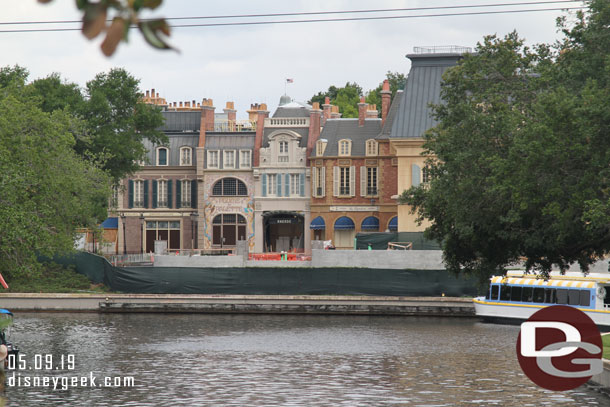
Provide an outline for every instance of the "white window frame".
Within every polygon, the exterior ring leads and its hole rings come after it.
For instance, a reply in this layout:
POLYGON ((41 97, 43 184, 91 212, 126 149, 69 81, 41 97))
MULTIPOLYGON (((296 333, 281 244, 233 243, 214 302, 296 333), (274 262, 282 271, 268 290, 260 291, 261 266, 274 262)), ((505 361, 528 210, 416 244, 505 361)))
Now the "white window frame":
POLYGON ((157 147, 156 152, 156 165, 159 166, 169 166, 170 158, 170 152, 168 147, 167 147, 161 146, 163 147, 157 147), (159 155, 160 150, 166 150, 166 163, 164 164, 160 164, 159 155))
POLYGON ((223 169, 235 169, 236 167, 236 151, 234 150, 224 150, 223 153, 223 169), (228 157, 230 154, 232 157, 232 163, 230 163, 228 157))
POLYGON ((251 150, 240 150, 239 165, 240 168, 251 168, 251 150))
POLYGON ((193 163, 192 156, 192 148, 190 147, 181 147, 180 150, 180 166, 192 166, 192 161, 193 163))
POLYGON ((168 181, 164 179, 159 179, 161 180, 157 180, 157 208, 167 208, 168 206, 168 181))
POLYGON ((431 179, 429 167, 425 166, 423 168, 422 166, 421 172, 422 184, 427 184, 429 183, 431 179))
POLYGON ((300 196, 300 178, 301 174, 295 173, 291 173, 290 176, 290 196, 300 196))
POLYGON ((361 166, 360 169, 360 180, 361 196, 379 196, 379 167, 369 167, 361 166), (375 193, 371 194, 369 190, 373 185, 375 188, 375 193), (369 178, 369 174, 374 173, 374 178, 369 178))
POLYGON ((188 179, 182 179, 180 185, 181 183, 181 200, 180 204, 182 208, 186 208, 191 207, 191 190, 192 192, 191 186, 192 180, 188 179))
POLYGON ((281 174, 277 174, 273 173, 274 174, 267 174, 267 196, 276 196, 277 194, 277 176, 281 176, 281 174))
POLYGON ((333 169, 333 195, 337 197, 351 197, 355 196, 355 166, 345 167, 347 166, 334 166, 333 169))
POLYGON ((351 154, 351 140, 345 139, 343 139, 338 141, 338 155, 341 156, 350 156, 351 154))
POLYGON ((144 208, 144 180, 134 180, 133 185, 133 207, 136 208, 144 208))
POLYGON ((278 162, 282 163, 286 163, 290 161, 289 157, 290 157, 289 151, 290 149, 290 142, 287 140, 279 140, 278 143, 278 162), (285 146, 285 149, 282 148, 282 146, 285 146))
POLYGON ((323 156, 327 144, 328 143, 320 140, 319 139, 316 143, 316 156, 323 156))
POLYGON ((378 154, 378 143, 376 140, 370 139, 366 141, 366 156, 377 156, 378 154))
POLYGON ((207 153, 207 168, 214 168, 216 169, 220 167, 220 151, 218 150, 208 150, 207 153), (212 155, 213 157, 215 154, 215 160, 212 159, 212 155))
POLYGON ((326 167, 312 167, 312 175, 313 181, 312 183, 313 187, 312 196, 321 198, 325 196, 325 173, 326 167))

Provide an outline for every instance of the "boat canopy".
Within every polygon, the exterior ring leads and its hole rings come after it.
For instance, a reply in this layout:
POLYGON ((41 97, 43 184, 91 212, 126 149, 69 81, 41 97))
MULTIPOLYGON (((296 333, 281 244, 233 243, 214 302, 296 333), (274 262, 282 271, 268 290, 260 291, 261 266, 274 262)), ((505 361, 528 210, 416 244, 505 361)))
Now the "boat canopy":
POLYGON ((589 281, 560 280, 556 279, 551 279, 547 280, 531 278, 508 278, 500 276, 491 277, 491 283, 494 284, 523 285, 542 286, 549 287, 594 288, 595 286, 595 282, 589 281))
POLYGON ((12 312, 6 309, 0 309, 0 314, 7 314, 12 316, 13 314, 12 312))

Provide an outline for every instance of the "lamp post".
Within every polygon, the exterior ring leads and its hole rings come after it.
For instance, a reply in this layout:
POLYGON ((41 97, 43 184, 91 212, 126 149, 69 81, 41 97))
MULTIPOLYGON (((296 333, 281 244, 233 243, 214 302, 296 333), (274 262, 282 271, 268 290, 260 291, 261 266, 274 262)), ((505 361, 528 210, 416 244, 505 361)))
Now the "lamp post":
POLYGON ((140 219, 141 227, 141 254, 144 254, 144 218, 145 220, 143 213, 141 213, 139 219, 140 219))
POLYGON ((125 234, 126 227, 125 223, 126 221, 126 217, 124 212, 120 214, 121 219, 123 232, 124 248, 123 254, 125 254, 127 253, 126 246, 126 232, 125 234))
POLYGON ((196 249, 195 244, 197 241, 195 237, 196 225, 198 215, 195 211, 190 215, 191 221, 191 250, 196 249))

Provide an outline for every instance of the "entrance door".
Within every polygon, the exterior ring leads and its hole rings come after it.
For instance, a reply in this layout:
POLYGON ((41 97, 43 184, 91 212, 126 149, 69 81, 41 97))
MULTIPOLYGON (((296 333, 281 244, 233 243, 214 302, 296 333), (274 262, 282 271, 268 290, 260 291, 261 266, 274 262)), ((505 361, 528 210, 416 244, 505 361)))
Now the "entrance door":
POLYGON ((279 213, 265 216, 263 221, 264 231, 264 252, 278 252, 283 251, 304 252, 304 219, 303 215, 295 213, 279 213))

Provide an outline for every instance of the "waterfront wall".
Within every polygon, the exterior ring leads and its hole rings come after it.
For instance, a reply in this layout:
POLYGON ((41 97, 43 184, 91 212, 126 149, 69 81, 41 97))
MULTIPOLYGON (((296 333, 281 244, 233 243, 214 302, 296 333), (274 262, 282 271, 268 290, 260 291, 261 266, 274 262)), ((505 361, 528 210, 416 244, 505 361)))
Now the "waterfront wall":
POLYGON ((593 376, 590 381, 593 385, 597 387, 602 392, 610 395, 610 360, 605 359, 603 360, 604 366, 604 370, 601 374, 593 376))

